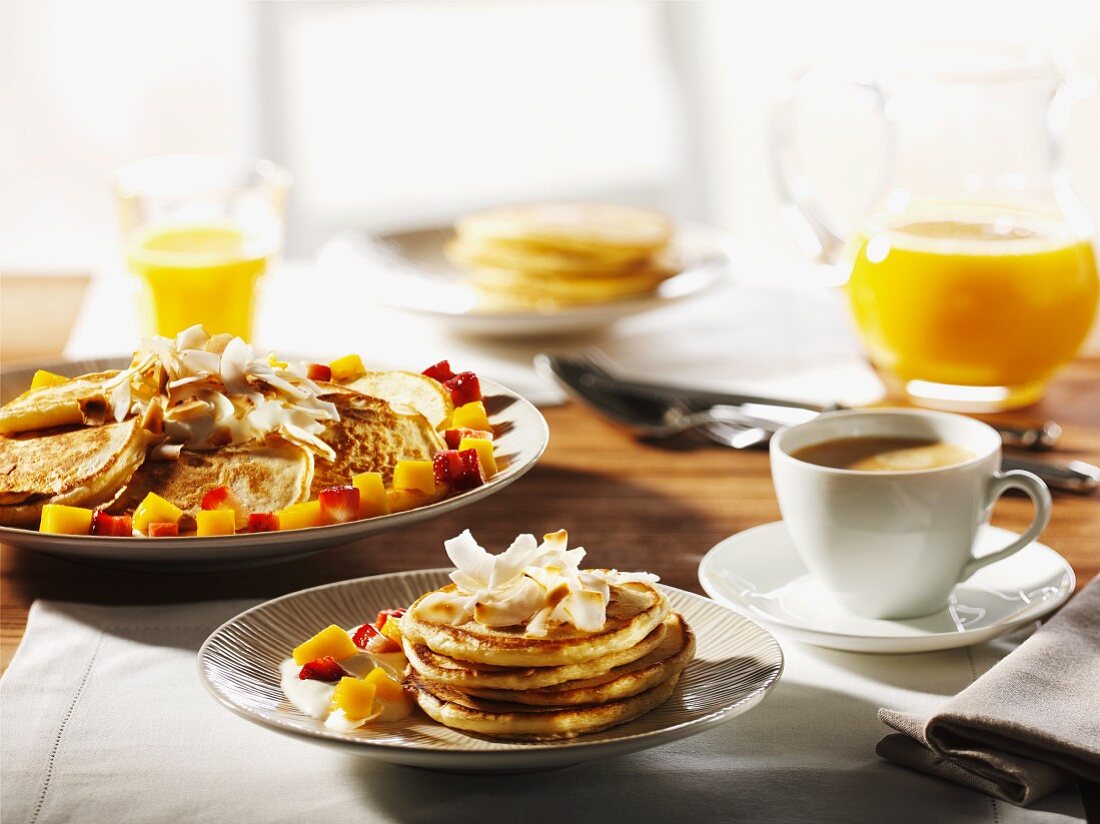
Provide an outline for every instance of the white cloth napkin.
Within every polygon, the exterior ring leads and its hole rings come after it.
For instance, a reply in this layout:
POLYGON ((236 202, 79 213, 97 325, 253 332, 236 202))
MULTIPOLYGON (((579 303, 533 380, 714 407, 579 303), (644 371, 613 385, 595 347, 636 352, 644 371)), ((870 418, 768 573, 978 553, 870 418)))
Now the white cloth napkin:
MULTIPOLYGON (((379 307, 351 272, 335 272, 304 261, 288 261, 263 280, 255 339, 257 348, 320 356, 356 351, 369 363, 395 368, 424 368, 442 359, 502 383, 542 406, 562 402, 562 390, 538 377, 532 366, 533 355, 548 348, 565 350, 590 345, 600 346, 629 373, 652 380, 822 403, 864 404, 880 399, 884 389, 863 358, 849 322, 842 295, 813 267, 761 261, 745 253, 738 256, 734 283, 707 296, 619 322, 602 331, 573 337, 536 340, 476 339, 447 333, 436 321, 379 307)), ((65 354, 77 358, 129 353, 139 342, 132 306, 135 281, 123 273, 106 273, 93 282, 65 354)))
POLYGON ((1009 650, 1009 644, 910 656, 869 656, 820 650, 785 641, 786 671, 772 695, 753 711, 707 733, 648 751, 553 772, 507 776, 452 775, 388 765, 285 737, 240 719, 218 705, 199 683, 194 654, 210 631, 253 602, 215 602, 177 606, 111 607, 39 602, 32 608, 25 638, 0 686, 1 818, 7 824, 65 822, 355 822, 520 821, 525 822, 648 821, 845 822, 1064 822, 1083 817, 1079 796, 1064 789, 1026 810, 883 761, 874 752, 881 730, 875 708, 885 705, 925 714, 969 684, 1009 650))

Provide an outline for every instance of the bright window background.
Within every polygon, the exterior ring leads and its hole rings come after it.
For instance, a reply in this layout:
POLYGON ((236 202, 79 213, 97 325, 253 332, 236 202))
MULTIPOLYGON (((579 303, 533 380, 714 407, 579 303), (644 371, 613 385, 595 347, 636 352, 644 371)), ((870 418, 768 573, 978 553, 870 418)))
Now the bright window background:
MULTIPOLYGON (((954 44, 1019 45, 1049 50, 1094 78, 1100 75, 1100 4, 1086 0, 1005 0, 997 4, 931 0, 917 6, 857 0, 829 3, 793 0, 753 5, 728 2, 280 2, 10 2, 0 2, 0 267, 5 271, 92 270, 115 262, 115 231, 106 175, 113 166, 140 156, 183 151, 260 153, 287 164, 296 173, 289 242, 291 255, 308 256, 330 233, 349 226, 381 227, 434 220, 471 207, 515 199, 573 195, 648 203, 734 230, 775 256, 797 254, 781 226, 768 175, 766 116, 786 77, 803 65, 840 59, 870 65, 903 48, 954 44)), ((855 214, 873 183, 877 128, 861 101, 838 92, 814 121, 811 163, 839 213, 855 214)), ((1096 218, 1100 213, 1100 95, 1075 107, 1069 150, 1075 189, 1096 218)))

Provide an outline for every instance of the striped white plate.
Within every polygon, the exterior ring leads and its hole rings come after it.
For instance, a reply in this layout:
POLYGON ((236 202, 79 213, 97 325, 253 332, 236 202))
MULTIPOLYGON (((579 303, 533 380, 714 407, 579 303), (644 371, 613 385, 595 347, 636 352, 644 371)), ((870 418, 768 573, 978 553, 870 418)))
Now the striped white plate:
MULTIPOLYGON (((487 410, 496 432, 495 451, 503 469, 485 485, 410 511, 342 524, 287 531, 214 537, 146 538, 50 535, 30 529, 0 526, 0 542, 57 556, 134 567, 183 572, 250 566, 297 558, 451 512, 497 492, 526 473, 538 460, 548 444, 549 430, 540 412, 523 398, 498 384, 482 379, 481 384, 487 410)), ((0 376, 0 403, 4 403, 26 390, 37 367, 69 376, 128 367, 129 357, 47 363, 4 371, 0 376)))
POLYGON ((697 635, 697 652, 670 699, 649 714, 623 725, 567 741, 543 743, 509 743, 471 736, 438 724, 418 711, 404 721, 372 725, 350 732, 334 731, 294 708, 281 692, 279 666, 295 646, 330 624, 351 628, 371 618, 381 609, 407 605, 424 593, 448 583, 447 568, 382 575, 325 585, 278 598, 246 611, 217 629, 198 652, 198 671, 203 684, 224 706, 249 721, 311 742, 394 763, 444 770, 479 772, 517 772, 549 769, 645 749, 701 732, 755 707, 778 681, 784 660, 777 641, 755 622, 704 597, 662 586, 674 610, 681 613, 697 635))

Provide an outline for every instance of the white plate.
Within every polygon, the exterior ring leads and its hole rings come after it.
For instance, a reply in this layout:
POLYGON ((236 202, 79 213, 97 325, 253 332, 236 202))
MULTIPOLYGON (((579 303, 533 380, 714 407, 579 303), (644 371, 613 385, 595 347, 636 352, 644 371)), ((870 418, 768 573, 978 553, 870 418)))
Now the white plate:
POLYGON ((325 244, 318 255, 321 266, 342 272, 358 271, 373 300, 399 310, 431 318, 454 331, 486 337, 532 337, 589 331, 600 328, 622 318, 657 309, 678 301, 703 294, 729 278, 732 251, 729 236, 715 229, 690 223, 678 223, 673 245, 684 264, 684 271, 663 282, 654 293, 604 302, 545 311, 494 312, 479 308, 477 293, 463 282, 464 272, 444 258, 443 246, 454 234, 449 226, 373 235, 362 232, 344 232, 325 244))
POLYGON ((777 640, 755 622, 698 595, 662 586, 674 610, 680 612, 696 634, 697 650, 670 699, 650 713, 618 727, 569 740, 544 743, 512 743, 471 736, 436 723, 418 711, 404 721, 372 725, 349 732, 334 731, 290 705, 281 691, 279 666, 295 646, 329 624, 352 627, 372 618, 379 609, 408 605, 419 596, 449 582, 447 568, 382 575, 325 585, 278 598, 242 613, 212 633, 198 653, 199 678, 219 702, 239 716, 270 729, 342 751, 399 764, 454 771, 485 772, 522 772, 554 768, 641 750, 696 734, 745 712, 759 703, 778 680, 783 666, 783 656, 777 640))
MULTIPOLYGON (((1036 541, 1004 561, 988 566, 954 588, 948 608, 929 616, 901 621, 878 620, 852 615, 833 603, 809 575, 781 521, 740 532, 716 545, 700 562, 699 579, 705 591, 716 600, 749 615, 796 640, 825 647, 862 652, 887 653, 921 652, 967 646, 982 642, 1045 615, 1064 602, 1074 591, 1075 577, 1072 568, 1059 554, 1036 541)), ((977 539, 978 555, 1003 546, 1018 536, 1005 529, 984 526, 977 539)))
MULTIPOLYGON (((333 546, 345 544, 451 512, 500 491, 532 468, 544 451, 550 437, 546 423, 536 407, 504 387, 483 379, 481 384, 486 406, 495 431, 495 453, 504 468, 484 485, 438 502, 405 512, 342 524, 287 531, 212 537, 139 538, 42 534, 30 529, 0 526, 0 542, 71 559, 180 572, 259 565, 305 556, 333 546)), ((37 367, 71 376, 128 366, 130 358, 43 363, 37 367)), ((5 402, 29 387, 34 368, 23 368, 4 372, 0 378, 0 402, 5 402)))

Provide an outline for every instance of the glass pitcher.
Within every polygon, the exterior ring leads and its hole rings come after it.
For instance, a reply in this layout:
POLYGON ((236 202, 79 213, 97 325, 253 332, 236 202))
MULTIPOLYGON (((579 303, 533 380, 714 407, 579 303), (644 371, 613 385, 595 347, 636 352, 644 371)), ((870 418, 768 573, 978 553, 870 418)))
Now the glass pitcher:
POLYGON ((1071 101, 1063 73, 1053 64, 998 52, 967 54, 901 70, 888 79, 855 82, 874 96, 885 124, 885 173, 874 203, 858 227, 848 233, 834 225, 820 207, 794 148, 798 103, 816 69, 801 76, 788 99, 778 106, 772 123, 775 176, 787 216, 806 250, 820 261, 848 269, 847 293, 859 334, 872 363, 916 403, 966 411, 990 411, 1026 405, 1040 399, 1051 376, 1074 355, 1088 335, 1097 308, 1098 280, 1090 219, 1069 188, 1062 144, 1071 101))

